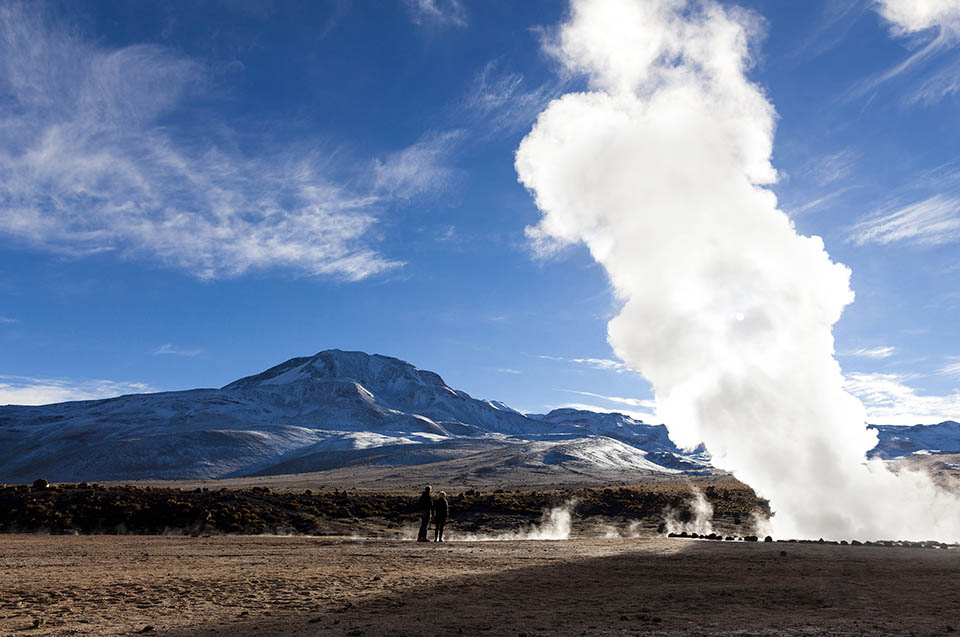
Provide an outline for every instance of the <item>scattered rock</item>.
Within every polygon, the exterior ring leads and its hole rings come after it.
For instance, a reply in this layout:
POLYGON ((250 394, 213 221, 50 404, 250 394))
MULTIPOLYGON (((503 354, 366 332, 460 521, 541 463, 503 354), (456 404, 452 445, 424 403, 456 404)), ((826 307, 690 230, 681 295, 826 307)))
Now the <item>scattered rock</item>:
POLYGON ((39 478, 32 483, 32 488, 36 490, 43 490, 48 488, 49 484, 47 480, 42 478, 39 478))
POLYGON ((308 623, 312 624, 321 622, 323 618, 321 617, 316 617, 308 620, 307 624, 308 623))
POLYGON ((147 625, 137 633, 142 634, 144 634, 152 632, 155 628, 151 625, 147 625))
POLYGON ((44 625, 45 621, 43 618, 35 618, 32 623, 33 628, 39 628, 43 623, 44 625))
POLYGON ((768 542, 773 542, 773 538, 769 535, 764 538, 764 542, 770 543, 768 542))
POLYGON ((780 554, 781 557, 785 557, 787 556, 787 552, 785 550, 781 550, 779 554, 780 554))
POLYGON ((751 535, 750 536, 746 536, 745 535, 744 540, 748 542, 757 542, 759 538, 757 537, 759 536, 751 535))

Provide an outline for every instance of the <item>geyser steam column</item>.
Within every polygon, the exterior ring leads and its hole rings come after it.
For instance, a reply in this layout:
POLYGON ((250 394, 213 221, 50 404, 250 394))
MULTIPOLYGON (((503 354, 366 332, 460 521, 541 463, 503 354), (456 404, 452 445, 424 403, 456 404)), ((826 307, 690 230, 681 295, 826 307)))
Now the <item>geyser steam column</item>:
POLYGON ((653 383, 659 413, 677 444, 692 446, 704 441, 720 468, 730 470, 771 501, 776 532, 781 536, 960 540, 960 502, 919 474, 893 475, 881 463, 864 460, 877 439, 865 426, 865 412, 859 401, 844 391, 841 370, 833 355, 832 327, 853 297, 847 267, 832 262, 820 238, 800 236, 765 186, 777 178, 771 160, 775 112, 761 90, 745 77, 759 20, 745 10, 683 0, 573 0, 570 17, 547 47, 568 69, 588 75, 592 92, 568 94, 550 104, 516 151, 518 179, 532 192, 543 217, 528 234, 540 251, 581 240, 606 269, 623 307, 609 325, 608 339, 618 355, 653 383))

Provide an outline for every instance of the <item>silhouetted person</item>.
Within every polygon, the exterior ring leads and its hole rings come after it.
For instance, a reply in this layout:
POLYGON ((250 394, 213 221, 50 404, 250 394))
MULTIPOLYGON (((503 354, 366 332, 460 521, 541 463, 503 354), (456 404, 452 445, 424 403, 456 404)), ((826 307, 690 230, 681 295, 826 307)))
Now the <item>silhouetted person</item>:
POLYGON ((438 498, 434 503, 435 542, 443 542, 443 531, 449 510, 445 492, 441 491, 438 498))
POLYGON ((431 494, 431 488, 428 484, 424 489, 420 497, 418 504, 418 509, 421 513, 421 523, 417 540, 425 542, 428 541, 427 535, 433 504, 431 494))

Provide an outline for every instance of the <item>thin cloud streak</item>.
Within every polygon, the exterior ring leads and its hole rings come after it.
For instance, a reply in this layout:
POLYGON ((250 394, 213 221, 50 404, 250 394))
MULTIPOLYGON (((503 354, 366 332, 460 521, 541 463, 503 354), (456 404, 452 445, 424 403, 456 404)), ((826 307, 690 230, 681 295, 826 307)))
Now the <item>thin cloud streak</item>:
POLYGON ((524 74, 502 71, 498 60, 491 60, 474 77, 473 85, 464 102, 464 110, 480 117, 490 134, 519 132, 527 129, 536 119, 538 115, 549 102, 563 94, 571 78, 563 76, 536 86, 530 86, 524 74))
POLYGON ((452 26, 465 29, 468 25, 467 13, 460 0, 405 0, 405 5, 412 21, 417 25, 444 26, 452 26))
POLYGON ((946 365, 940 368, 937 373, 940 375, 947 376, 960 377, 960 360, 946 365))
POLYGON ((878 346, 880 347, 868 348, 862 348, 845 353, 848 356, 876 359, 884 359, 893 356, 896 351, 896 348, 891 346, 878 346))
POLYGON ((39 405, 71 401, 92 400, 114 397, 129 394, 158 391, 146 383, 97 379, 89 380, 81 380, 58 378, 38 378, 9 375, 0 375, 0 405, 39 405))
POLYGON ((201 349, 187 349, 176 347, 170 343, 166 343, 155 348, 152 352, 153 355, 168 355, 186 357, 194 357, 204 353, 205 350, 201 349))
POLYGON ((619 373, 636 371, 621 361, 612 359, 596 358, 570 358, 548 355, 536 355, 536 357, 545 360, 551 360, 572 363, 589 367, 595 369, 607 371, 613 371, 619 373))
POLYGON ((577 390, 561 389, 560 391, 596 398, 606 401, 636 407, 641 407, 652 410, 656 408, 656 404, 654 400, 612 396, 577 390))
POLYGON ((848 232, 848 240, 859 246, 870 244, 886 245, 891 243, 900 242, 921 246, 936 246, 960 240, 960 197, 951 197, 943 195, 936 195, 889 213, 876 214, 852 226, 848 232))

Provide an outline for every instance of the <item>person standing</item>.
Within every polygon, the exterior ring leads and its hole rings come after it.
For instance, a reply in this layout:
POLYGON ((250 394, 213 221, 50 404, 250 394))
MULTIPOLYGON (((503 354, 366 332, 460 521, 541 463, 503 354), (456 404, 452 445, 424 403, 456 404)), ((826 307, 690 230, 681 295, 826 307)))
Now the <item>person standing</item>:
POLYGON ((431 488, 428 484, 424 489, 420 497, 418 504, 418 509, 421 514, 421 522, 417 540, 424 542, 428 541, 427 535, 433 504, 431 494, 431 488))
POLYGON ((445 492, 441 491, 434 505, 435 540, 435 542, 443 542, 443 531, 449 510, 445 492))

